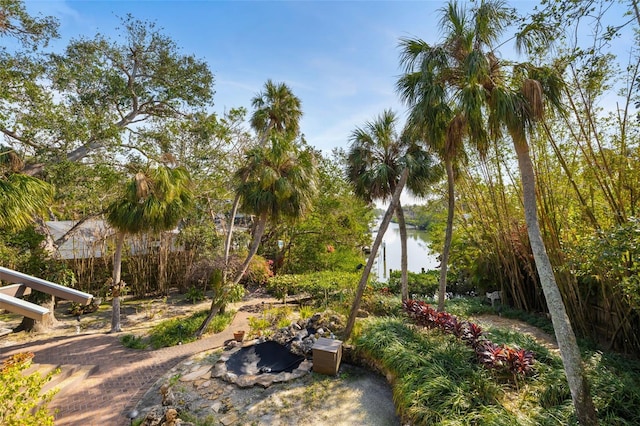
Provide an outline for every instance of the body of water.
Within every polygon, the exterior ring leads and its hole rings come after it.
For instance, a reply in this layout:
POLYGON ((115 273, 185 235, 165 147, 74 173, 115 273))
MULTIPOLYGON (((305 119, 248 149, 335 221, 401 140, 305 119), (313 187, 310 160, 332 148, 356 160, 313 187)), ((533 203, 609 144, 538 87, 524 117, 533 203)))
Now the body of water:
MULTIPOLYGON (((389 270, 401 270, 401 243, 399 225, 391 222, 383 238, 383 242, 377 254, 372 273, 376 275, 379 281, 387 281, 389 274, 389 270)), ((408 226, 407 233, 407 255, 408 271, 418 273, 424 269, 425 271, 438 269, 440 263, 438 259, 439 254, 431 252, 428 246, 429 242, 428 233, 408 226)), ((373 235, 374 240, 376 237, 377 228, 373 235)))

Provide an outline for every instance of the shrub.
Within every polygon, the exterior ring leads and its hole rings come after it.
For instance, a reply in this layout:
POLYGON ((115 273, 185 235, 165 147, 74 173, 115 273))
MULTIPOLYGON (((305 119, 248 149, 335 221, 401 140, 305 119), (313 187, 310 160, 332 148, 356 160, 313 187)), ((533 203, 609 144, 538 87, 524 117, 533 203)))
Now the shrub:
MULTIPOLYGON (((162 347, 167 347, 189 342, 196 340, 194 334, 208 314, 208 310, 203 310, 185 318, 177 318, 164 321, 153 327, 150 336, 150 343, 155 350, 162 347)), ((226 313, 216 315, 211 322, 205 332, 220 332, 226 328, 231 322, 236 312, 224 312, 226 313)))
POLYGON ((3 361, 0 371, 0 424, 7 426, 38 426, 54 424, 54 416, 49 414, 48 405, 57 391, 57 388, 41 395, 42 387, 60 370, 56 370, 42 377, 38 371, 24 376, 23 371, 29 367, 34 354, 30 352, 16 354, 3 361))
POLYGON ((136 336, 132 334, 124 334, 120 339, 121 342, 125 347, 133 349, 141 349, 139 350, 145 349, 149 345, 145 341, 143 337, 139 336, 136 336))
POLYGON ((267 285, 269 278, 273 276, 273 273, 271 268, 272 262, 259 255, 255 255, 252 259, 246 272, 241 281, 244 285, 267 285))
MULTIPOLYGON (((434 270, 423 273, 418 273, 408 272, 408 289, 410 294, 425 295, 431 296, 437 292, 439 283, 439 271, 434 270)), ((390 275, 388 282, 386 285, 395 295, 400 293, 401 279, 401 271, 393 271, 390 275)))
POLYGON ((513 348, 506 345, 499 345, 486 338, 479 325, 465 321, 459 321, 457 317, 447 312, 439 312, 424 302, 408 300, 403 303, 403 308, 415 322, 427 328, 437 328, 445 333, 454 335, 467 343, 475 352, 478 362, 488 368, 510 375, 516 385, 519 376, 524 376, 532 372, 534 361, 533 352, 518 348, 513 348))
POLYGON ((423 333, 398 319, 383 318, 364 321, 362 333, 356 340, 357 351, 377 360, 396 378, 393 391, 395 404, 405 424, 517 424, 512 417, 501 405, 499 399, 502 392, 499 386, 495 384, 488 372, 469 362, 473 357, 473 351, 453 337, 432 331, 423 333), (485 422, 483 410, 492 409, 497 412, 497 422, 485 422))
POLYGON ((205 296, 204 291, 194 286, 190 286, 185 295, 185 299, 189 301, 193 304, 197 303, 197 302, 205 300, 205 296))
POLYGON ((355 273, 325 271, 301 275, 278 275, 270 278, 266 288, 270 293, 279 298, 285 299, 287 295, 302 294, 306 294, 310 295, 315 303, 327 305, 331 301, 341 301, 351 298, 354 292, 355 287, 359 279, 359 273, 355 273))

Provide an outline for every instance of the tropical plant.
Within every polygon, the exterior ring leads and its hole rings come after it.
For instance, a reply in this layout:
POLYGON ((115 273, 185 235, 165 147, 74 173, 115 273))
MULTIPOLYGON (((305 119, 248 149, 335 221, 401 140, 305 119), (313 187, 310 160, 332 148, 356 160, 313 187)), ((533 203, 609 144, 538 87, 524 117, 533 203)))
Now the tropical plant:
MULTIPOLYGON (((263 91, 257 94, 252 100, 254 111, 251 117, 251 125, 259 139, 256 149, 266 145, 270 137, 275 134, 279 134, 285 137, 285 140, 292 140, 298 136, 299 130, 299 122, 302 115, 301 102, 299 98, 295 96, 289 87, 283 83, 275 83, 271 80, 267 80, 263 91)), ((241 202, 242 193, 236 190, 230 214, 224 247, 225 251, 224 258, 226 263, 229 255, 233 230, 234 220, 241 202)), ((235 176, 238 180, 238 185, 243 185, 248 178, 247 174, 236 173, 235 176)), ((227 273, 226 268, 223 272, 223 280, 227 281, 227 273)))
MULTIPOLYGON (((536 130, 536 123, 545 119, 545 105, 560 108, 562 81, 557 69, 525 63, 516 63, 509 74, 494 48, 506 27, 515 17, 514 11, 506 8, 502 2, 489 0, 481 2, 469 15, 457 2, 450 2, 442 10, 441 28, 446 31, 443 45, 434 48, 421 40, 411 39, 405 41, 405 61, 409 65, 411 84, 399 84, 410 89, 403 97, 412 101, 413 111, 419 114, 420 125, 436 117, 442 119, 440 111, 445 110, 443 125, 431 130, 437 135, 447 128, 447 135, 456 134, 459 141, 465 133, 481 154, 486 152, 489 140, 501 138, 504 130, 511 137, 517 155, 523 193, 525 216, 529 238, 538 274, 552 318, 576 412, 581 423, 588 425, 597 423, 597 418, 584 373, 579 349, 543 242, 537 215, 535 177, 527 141, 528 134, 536 130), (412 97, 414 88, 422 90, 412 97)), ((524 28, 517 36, 518 47, 530 51, 532 46, 548 43, 552 35, 548 28, 541 25, 532 25, 524 28)))
POLYGON ((122 252, 126 234, 137 234, 148 231, 155 232, 160 232, 173 229, 184 216, 192 202, 192 197, 189 174, 182 168, 170 168, 166 166, 161 166, 143 172, 139 172, 125 186, 122 198, 113 202, 107 209, 106 216, 108 223, 117 230, 116 245, 113 264, 112 289, 113 303, 111 332, 121 332, 120 319, 120 297, 125 288, 125 284, 121 279, 122 252))
POLYGON ((23 167, 23 163, 16 153, 10 148, 0 146, 0 228, 22 229, 33 222, 34 216, 47 210, 53 197, 53 187, 42 180, 25 175, 19 172, 23 167))
POLYGON ((54 424, 54 416, 49 412, 48 405, 59 390, 55 389, 42 393, 42 389, 53 376, 60 373, 60 369, 56 369, 42 376, 40 372, 28 370, 34 356, 32 352, 18 353, 4 360, 0 366, 0 424, 10 426, 48 426, 54 424))
MULTIPOLYGON (((398 119, 395 113, 390 110, 386 110, 373 121, 368 122, 362 127, 358 127, 351 133, 350 140, 351 144, 347 156, 346 174, 354 189, 355 194, 370 203, 376 200, 387 201, 392 195, 395 189, 404 165, 408 164, 406 157, 407 153, 416 158, 407 181, 407 188, 415 195, 421 196, 425 194, 430 184, 439 177, 428 160, 428 154, 420 149, 417 145, 413 145, 401 138, 396 129, 398 119)), ((399 225, 401 241, 401 295, 403 300, 408 299, 407 240, 407 231, 404 212, 400 201, 395 212, 399 225)))
MULTIPOLYGON (((390 199, 388 208, 380 223, 378 232, 358 286, 344 334, 345 339, 350 336, 375 257, 393 215, 398 212, 402 192, 406 185, 413 193, 421 195, 425 193, 429 185, 435 181, 439 175, 430 155, 416 144, 411 133, 406 133, 399 137, 395 136, 395 115, 388 111, 381 115, 377 121, 366 125, 364 129, 356 129, 352 134, 352 144, 347 162, 347 176, 354 186, 354 192, 370 200, 377 196, 390 199)), ((403 297, 408 295, 406 288, 406 228, 405 226, 404 245, 404 258, 403 297)), ((404 215, 400 212, 401 219, 404 224, 404 215)))

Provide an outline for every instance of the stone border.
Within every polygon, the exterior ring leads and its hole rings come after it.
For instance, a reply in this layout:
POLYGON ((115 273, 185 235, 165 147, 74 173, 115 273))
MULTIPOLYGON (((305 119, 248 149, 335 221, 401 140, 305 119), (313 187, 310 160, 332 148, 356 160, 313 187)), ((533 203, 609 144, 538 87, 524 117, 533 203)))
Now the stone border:
POLYGON ((262 342, 258 339, 243 345, 235 347, 229 350, 225 349, 218 360, 214 365, 211 375, 212 378, 218 378, 242 388, 251 387, 257 385, 267 388, 273 384, 297 379, 307 374, 309 374, 312 368, 312 361, 308 359, 303 360, 300 365, 290 373, 289 372, 253 374, 238 375, 227 370, 226 361, 243 347, 248 347, 262 342))

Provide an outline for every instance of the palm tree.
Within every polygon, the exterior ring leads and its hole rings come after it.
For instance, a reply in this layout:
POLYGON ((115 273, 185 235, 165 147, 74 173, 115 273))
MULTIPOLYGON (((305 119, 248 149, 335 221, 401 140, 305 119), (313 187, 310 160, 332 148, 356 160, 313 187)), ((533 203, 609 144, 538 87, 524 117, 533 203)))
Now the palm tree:
MULTIPOLYGON (((457 111, 452 107, 456 93, 449 90, 449 86, 455 86, 457 71, 461 66, 461 42, 464 38, 464 19, 456 13, 458 8, 450 4, 446 17, 451 21, 444 25, 452 31, 443 44, 432 46, 419 39, 401 39, 401 63, 405 68, 405 74, 401 76, 397 83, 397 88, 402 100, 411 108, 407 126, 410 132, 421 137, 431 150, 441 158, 445 166, 447 178, 447 195, 448 201, 445 237, 441 258, 438 298, 438 310, 443 311, 445 307, 446 281, 449 255, 452 241, 454 212, 455 208, 455 164, 465 157, 463 143, 467 128, 466 117, 461 111, 457 111)), ((481 140, 483 136, 480 132, 472 136, 481 140)), ((475 129, 482 130, 482 127, 475 126, 475 129)))
POLYGON ((120 317, 120 296, 125 284, 121 280, 121 271, 122 251, 126 234, 136 234, 147 231, 158 232, 173 229, 184 216, 193 201, 193 197, 190 187, 190 178, 188 172, 182 167, 172 168, 162 166, 143 172, 139 172, 125 185, 123 197, 113 202, 107 207, 106 218, 108 223, 117 230, 117 234, 112 281, 113 295, 111 332, 121 332, 120 317))
MULTIPOLYGON (((347 157, 346 174, 357 196, 370 203, 375 200, 381 200, 385 202, 392 197, 406 163, 406 155, 410 147, 413 156, 420 154, 416 145, 411 146, 401 139, 396 131, 397 116, 390 110, 385 110, 375 121, 366 123, 364 127, 355 129, 350 136, 351 144, 347 157)), ((408 299, 407 244, 407 228, 401 203, 399 200, 395 212, 399 225, 401 241, 401 290, 402 300, 408 299)), ((424 195, 429 183, 432 183, 435 174, 429 163, 416 162, 421 167, 412 167, 408 177, 407 187, 416 195, 424 195)))
MULTIPOLYGON (((258 138, 258 144, 249 150, 245 156, 247 163, 235 173, 234 179, 237 184, 226 235, 224 249, 224 265, 221 289, 223 293, 232 292, 246 271, 251 260, 257 251, 268 217, 268 213, 260 211, 254 234, 253 241, 247 258, 234 278, 231 285, 227 285, 228 275, 228 261, 235 217, 240 206, 244 206, 247 211, 254 211, 242 197, 248 195, 246 190, 251 178, 256 178, 255 167, 259 167, 261 159, 268 158, 270 149, 275 154, 274 148, 282 149, 286 145, 291 148, 294 139, 299 136, 299 123, 302 113, 300 99, 294 95, 291 89, 285 83, 276 83, 269 79, 265 84, 264 90, 256 95, 252 100, 254 111, 251 118, 251 125, 258 138), (285 145, 279 141, 287 141, 285 145), (257 243, 255 236, 259 235, 257 243)), ((213 298, 208 315, 195 333, 196 337, 200 337, 214 316, 224 308, 227 299, 224 293, 213 298)), ((309 175, 315 175, 315 165, 309 175)), ((313 161, 302 158, 303 162, 307 160, 310 166, 313 161)), ((315 188, 315 178, 310 185, 315 188)))
MULTIPOLYGON (((285 83, 274 83, 271 79, 265 83, 264 90, 256 95, 252 100, 254 112, 251 118, 251 126, 255 130, 259 140, 258 146, 264 146, 272 133, 287 135, 293 138, 297 137, 299 130, 299 122, 302 115, 301 102, 285 83)), ((232 206, 225 242, 223 281, 226 282, 228 261, 235 217, 237 213, 241 198, 241 193, 237 190, 232 206)), ((235 174, 241 185, 249 176, 240 174, 235 174)))
POLYGON ((226 293, 234 291, 247 270, 260 245, 262 237, 269 221, 276 223, 281 220, 296 220, 303 216, 310 208, 316 193, 317 179, 316 159, 314 153, 307 149, 302 149, 284 135, 274 133, 270 137, 266 146, 257 146, 249 150, 246 156, 245 165, 236 172, 236 178, 240 183, 237 189, 241 202, 240 207, 243 212, 255 215, 257 219, 253 232, 252 241, 247 255, 231 283, 223 282, 221 290, 224 294, 214 296, 208 315, 195 333, 199 338, 216 314, 222 310, 227 302, 226 293))
MULTIPOLYGON (((536 123, 544 118, 544 105, 560 108, 561 79, 556 70, 524 63, 515 65, 511 74, 503 67, 493 47, 515 15, 499 1, 483 1, 474 9, 471 17, 455 2, 450 2, 442 11, 441 27, 445 30, 444 43, 433 47, 420 40, 405 40, 405 63, 409 69, 407 82, 414 82, 401 87, 409 87, 405 99, 414 101, 415 115, 425 114, 424 120, 417 119, 426 131, 433 130, 438 141, 441 129, 447 128, 447 133, 465 134, 481 154, 485 153, 489 138, 500 138, 502 130, 506 129, 514 144, 521 176, 526 223, 535 263, 555 331, 578 420, 581 424, 594 425, 598 422, 584 373, 579 349, 543 241, 538 222, 535 189, 535 176, 527 142, 527 134, 535 129, 536 123), (438 117, 437 110, 451 110, 443 116, 451 120, 430 128, 427 122, 430 118, 438 117)), ((530 25, 517 35, 518 46, 526 48, 549 40, 549 33, 541 25, 530 25)))
MULTIPOLYGON (((423 195, 430 184, 437 180, 440 175, 439 167, 434 167, 432 157, 415 143, 410 143, 409 134, 405 131, 400 138, 387 137, 393 134, 395 116, 387 111, 380 116, 376 122, 367 124, 366 129, 356 129, 352 134, 352 146, 348 155, 347 178, 352 181, 355 193, 365 197, 373 193, 390 195, 389 205, 380 225, 368 259, 359 282, 344 333, 343 338, 348 339, 352 332, 360 305, 372 266, 383 237, 394 213, 401 209, 400 197, 406 185, 415 194, 423 195), (384 148, 384 143, 388 143, 388 147, 384 148)), ((405 286, 402 291, 404 299, 408 298, 408 291, 405 286)), ((403 268, 406 272, 406 257, 405 256, 403 268)), ((403 250, 403 257, 406 255, 406 245, 403 250)), ((406 244, 406 232, 403 238, 406 244)))
POLYGON ((310 208, 317 190, 317 173, 315 155, 307 149, 301 149, 294 143, 288 140, 286 136, 274 135, 270 139, 270 147, 257 147, 249 151, 246 158, 246 165, 236 172, 240 176, 246 176, 246 180, 237 189, 242 201, 241 206, 242 211, 253 214, 258 217, 248 255, 236 274, 232 284, 237 284, 246 272, 252 258, 257 252, 268 221, 277 222, 282 219, 296 220, 304 215, 310 208))
POLYGON ((0 227, 15 229, 23 228, 33 221, 34 215, 46 211, 53 197, 53 187, 44 181, 19 173, 23 165, 21 160, 12 149, 0 146, 0 227))

